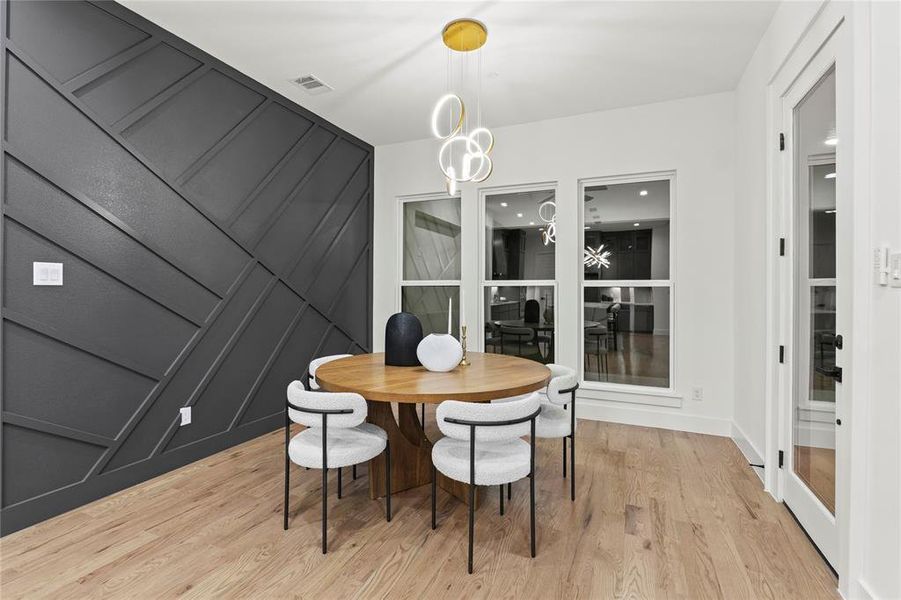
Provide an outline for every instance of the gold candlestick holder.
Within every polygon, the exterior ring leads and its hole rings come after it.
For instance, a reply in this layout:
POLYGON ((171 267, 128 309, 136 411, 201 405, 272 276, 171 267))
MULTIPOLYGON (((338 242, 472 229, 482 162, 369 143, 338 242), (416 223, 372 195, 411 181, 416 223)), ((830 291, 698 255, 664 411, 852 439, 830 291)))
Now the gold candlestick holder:
POLYGON ((461 342, 463 354, 460 364, 462 366, 466 366, 471 365, 467 359, 467 328, 464 324, 461 328, 461 342))

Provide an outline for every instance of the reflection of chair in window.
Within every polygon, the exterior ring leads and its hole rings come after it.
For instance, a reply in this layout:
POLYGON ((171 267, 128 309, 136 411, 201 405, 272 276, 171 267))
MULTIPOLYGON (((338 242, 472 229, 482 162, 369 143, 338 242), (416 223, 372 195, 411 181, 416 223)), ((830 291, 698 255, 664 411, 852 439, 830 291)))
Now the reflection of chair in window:
POLYGON ((603 372, 605 376, 605 381, 608 377, 607 347, 608 333, 608 329, 606 324, 602 324, 595 327, 585 328, 586 344, 585 353, 586 367, 590 368, 591 364, 590 357, 592 353, 595 354, 598 376, 603 372), (603 371, 601 367, 603 361, 603 371))
POLYGON ((491 322, 486 322, 484 327, 485 331, 484 347, 486 352, 491 348, 491 352, 496 353, 498 345, 500 344, 500 336, 499 327, 495 324, 491 322))
POLYGON ((539 348, 534 342, 535 338, 535 334, 533 329, 526 327, 500 326, 501 354, 507 354, 506 348, 509 344, 516 349, 514 355, 540 361, 543 359, 539 348))
POLYGON ((525 302, 523 317, 525 322, 538 323, 540 319, 540 303, 534 299, 530 299, 525 302))
MULTIPOLYGON (((530 299, 525 302, 523 317, 524 322, 530 324, 534 323, 537 324, 541 323, 541 310, 539 301, 534 299, 530 299)), ((543 355, 548 356, 551 345, 551 336, 546 334, 536 333, 536 341, 540 348, 543 344, 543 355)))
POLYGON ((615 303, 607 308, 607 324, 608 336, 612 335, 614 351, 618 351, 618 317, 621 307, 621 303, 615 303))

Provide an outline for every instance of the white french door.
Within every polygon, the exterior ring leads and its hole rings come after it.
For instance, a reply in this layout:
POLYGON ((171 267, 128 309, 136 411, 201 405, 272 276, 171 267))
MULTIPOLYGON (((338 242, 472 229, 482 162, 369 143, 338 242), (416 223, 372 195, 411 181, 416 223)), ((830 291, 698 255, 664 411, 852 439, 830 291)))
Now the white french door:
POLYGON ((838 491, 846 480, 840 431, 842 408, 849 401, 842 384, 842 364, 847 363, 848 346, 843 343, 850 323, 850 200, 841 179, 851 174, 842 164, 842 132, 848 132, 840 83, 847 74, 837 52, 841 26, 802 69, 782 99, 782 180, 781 209, 785 235, 785 259, 782 263, 781 330, 785 343, 785 370, 781 398, 783 466, 781 473, 782 498, 827 560, 837 571, 839 559, 839 537, 837 523, 844 507, 837 505, 838 491))

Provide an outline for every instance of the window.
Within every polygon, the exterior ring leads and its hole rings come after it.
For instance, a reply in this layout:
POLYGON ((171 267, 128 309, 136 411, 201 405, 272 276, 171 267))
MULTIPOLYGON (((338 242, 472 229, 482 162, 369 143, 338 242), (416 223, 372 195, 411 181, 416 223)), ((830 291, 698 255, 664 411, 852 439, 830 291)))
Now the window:
POLYGON ((437 332, 446 332, 449 300, 452 304, 452 334, 457 335, 459 328, 459 294, 461 274, 461 216, 460 197, 437 196, 432 197, 404 198, 400 200, 400 211, 402 238, 401 274, 399 309, 417 315, 422 325, 424 335, 437 332))
POLYGON ((615 178, 583 182, 581 189, 584 202, 582 223, 584 236, 583 263, 583 378, 586 382, 598 382, 620 386, 635 386, 672 389, 672 342, 671 329, 673 306, 671 270, 671 246, 672 174, 646 178, 615 178))
POLYGON ((543 186, 539 188, 519 188, 507 191, 494 191, 484 194, 483 282, 484 351, 516 355, 545 363, 554 361, 555 319, 555 238, 556 200, 554 188, 543 186))

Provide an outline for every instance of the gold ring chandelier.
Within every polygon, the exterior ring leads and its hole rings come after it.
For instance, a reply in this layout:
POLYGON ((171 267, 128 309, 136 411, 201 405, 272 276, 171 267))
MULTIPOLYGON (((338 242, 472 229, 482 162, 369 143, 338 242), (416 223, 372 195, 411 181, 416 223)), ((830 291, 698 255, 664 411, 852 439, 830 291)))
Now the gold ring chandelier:
POLYGON ((458 19, 447 23, 442 32, 442 38, 448 49, 447 76, 447 91, 437 102, 432 112, 431 133, 442 142, 438 152, 438 165, 444 175, 448 194, 456 195, 459 183, 485 181, 493 172, 493 163, 489 155, 494 146, 494 135, 481 123, 481 48, 487 40, 487 29, 484 24, 473 19, 458 19), (474 101, 475 111, 467 111, 464 97, 474 101))

